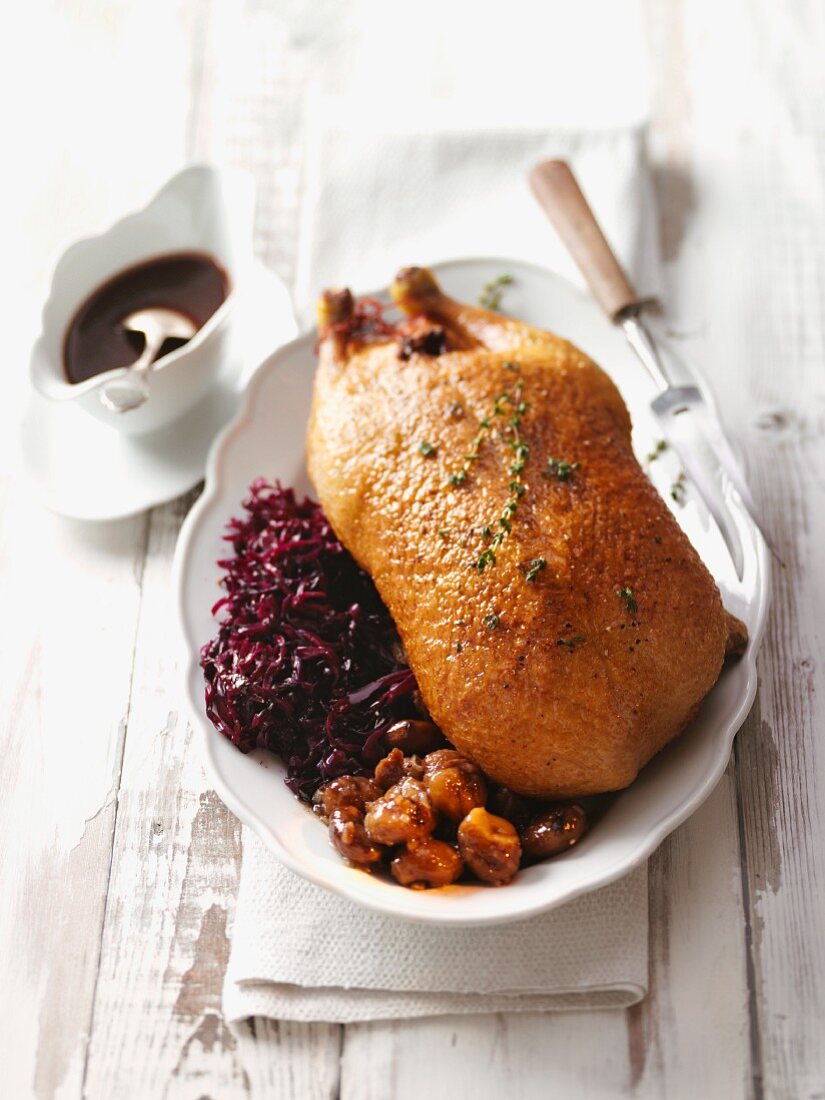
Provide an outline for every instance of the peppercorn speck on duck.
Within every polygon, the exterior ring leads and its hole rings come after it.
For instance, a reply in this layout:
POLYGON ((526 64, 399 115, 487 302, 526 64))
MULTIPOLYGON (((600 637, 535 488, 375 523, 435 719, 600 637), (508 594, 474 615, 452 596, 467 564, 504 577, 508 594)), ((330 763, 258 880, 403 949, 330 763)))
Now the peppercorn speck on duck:
POLYGON ((328 292, 319 302, 319 358, 308 436, 309 471, 327 516, 340 540, 370 575, 394 619, 426 706, 446 738, 496 782, 526 796, 560 798, 614 790, 630 784, 645 763, 688 724, 720 673, 730 629, 716 584, 632 453, 630 417, 619 392, 607 374, 568 341, 534 326, 449 299, 426 268, 401 271, 391 294, 407 318, 395 325, 376 300, 354 301, 349 292, 328 292))

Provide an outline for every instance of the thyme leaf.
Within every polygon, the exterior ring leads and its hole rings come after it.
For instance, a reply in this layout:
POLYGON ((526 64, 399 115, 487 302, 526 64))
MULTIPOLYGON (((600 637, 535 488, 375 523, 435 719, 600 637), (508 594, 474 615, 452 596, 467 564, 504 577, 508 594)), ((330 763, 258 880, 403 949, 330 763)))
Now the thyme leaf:
POLYGON ((498 311, 501 306, 503 291, 504 287, 512 284, 514 280, 512 275, 508 274, 502 274, 486 283, 478 300, 478 305, 482 308, 494 311, 498 311))
POLYGON ((554 478, 561 482, 568 482, 575 471, 581 468, 581 462, 577 461, 572 463, 553 457, 548 458, 545 470, 542 472, 544 477, 549 478, 554 478))
POLYGON ((492 547, 488 547, 483 550, 476 563, 476 569, 479 574, 483 573, 488 566, 492 567, 496 561, 496 556, 492 547))
POLYGON ((529 583, 534 583, 537 578, 539 573, 546 568, 547 564, 546 560, 542 558, 534 558, 525 568, 525 580, 529 583))
POLYGON ((638 610, 638 605, 633 593, 629 587, 625 586, 617 590, 617 595, 625 602, 627 609, 631 614, 635 614, 638 610))
POLYGON ((676 502, 680 504, 684 503, 686 488, 686 475, 682 470, 671 486, 670 494, 672 499, 676 502))

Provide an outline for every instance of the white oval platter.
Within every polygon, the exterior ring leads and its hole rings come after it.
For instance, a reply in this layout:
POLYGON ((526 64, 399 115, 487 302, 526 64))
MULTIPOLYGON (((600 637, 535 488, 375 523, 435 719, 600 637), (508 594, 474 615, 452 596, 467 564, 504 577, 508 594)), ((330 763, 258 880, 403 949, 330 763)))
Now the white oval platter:
MULTIPOLYGON (((747 621, 751 641, 744 658, 727 666, 689 729, 645 768, 633 785, 618 796, 584 839, 559 858, 521 870, 514 883, 499 889, 463 884, 432 891, 412 891, 345 865, 328 842, 325 828, 285 789, 281 762, 263 751, 244 756, 214 729, 205 715, 198 653, 216 629, 209 610, 217 598, 218 558, 226 550, 221 541, 227 519, 239 513, 247 487, 258 476, 277 478, 301 492, 312 492, 305 468, 304 436, 314 373, 314 333, 307 333, 279 349, 264 362, 250 380, 240 412, 215 441, 207 465, 205 489, 182 528, 175 561, 176 598, 185 644, 184 678, 192 719, 199 731, 213 785, 230 809, 257 833, 287 868, 364 906, 395 917, 442 924, 475 925, 518 920, 553 908, 616 880, 647 859, 665 837, 700 806, 725 772, 735 734, 751 707, 756 691, 756 659, 769 601, 770 579, 766 546, 734 495, 728 501, 746 553, 744 577, 738 580, 717 531, 700 502, 688 492, 683 505, 670 500, 670 488, 679 473, 678 459, 666 451, 649 465, 649 473, 720 585, 727 608, 747 621)), ((573 341, 611 374, 625 398, 634 422, 634 447, 643 462, 658 436, 647 406, 655 392, 620 332, 607 321, 590 297, 560 277, 530 264, 497 258, 455 260, 433 267, 448 294, 473 302, 487 281, 505 272, 513 276, 501 306, 507 313, 550 329, 573 341)), ((683 362, 675 367, 684 378, 704 383, 683 362)))

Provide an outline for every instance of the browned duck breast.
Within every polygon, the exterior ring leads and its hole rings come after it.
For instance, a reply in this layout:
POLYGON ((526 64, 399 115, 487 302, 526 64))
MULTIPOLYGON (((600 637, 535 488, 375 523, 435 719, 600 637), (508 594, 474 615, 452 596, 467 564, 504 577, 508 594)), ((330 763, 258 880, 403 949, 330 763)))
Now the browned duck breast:
POLYGON ((428 709, 449 740, 495 780, 525 794, 550 798, 602 792, 627 786, 651 757, 686 726, 720 673, 729 627, 715 582, 632 454, 629 414, 616 387, 604 372, 570 343, 548 332, 446 298, 426 269, 407 269, 392 287, 396 303, 414 319, 403 332, 370 320, 346 292, 326 294, 319 308, 322 336, 308 440, 309 469, 321 502, 340 540, 372 576, 395 621, 428 709))

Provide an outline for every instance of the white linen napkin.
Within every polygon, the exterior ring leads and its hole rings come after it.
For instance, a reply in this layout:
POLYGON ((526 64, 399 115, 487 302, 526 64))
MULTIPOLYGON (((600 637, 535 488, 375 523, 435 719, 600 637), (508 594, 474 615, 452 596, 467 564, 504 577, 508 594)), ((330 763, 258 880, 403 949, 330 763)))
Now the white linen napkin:
MULTIPOLYGON (((249 829, 245 830, 241 881, 224 994, 224 1012, 231 1021, 258 1014, 282 1019, 348 1022, 429 1015, 628 1006, 646 994, 648 922, 646 868, 639 868, 621 881, 542 916, 504 927, 441 929, 398 921, 369 912, 302 880, 283 868, 249 829)), ((659 287, 652 192, 645 165, 643 129, 462 131, 440 116, 423 123, 419 104, 415 132, 351 122, 361 116, 349 106, 324 104, 317 112, 306 185, 298 279, 298 302, 305 310, 323 287, 344 284, 363 291, 386 284, 399 266, 458 256, 497 255, 534 260, 576 278, 569 259, 529 193, 525 172, 540 158, 562 155, 571 161, 614 247, 644 294, 659 287)))
POLYGON ((302 879, 281 867, 251 830, 245 828, 242 875, 223 1002, 225 1016, 232 1021, 259 1015, 280 1019, 350 1023, 370 1020, 455 1014, 625 1007, 645 996, 648 976, 648 928, 646 867, 548 914, 503 926, 472 928, 439 928, 389 918, 364 909, 302 879))
POLYGON ((569 160, 610 242, 643 296, 654 293, 661 284, 655 204, 645 153, 644 126, 586 130, 490 129, 461 130, 441 110, 416 108, 416 130, 406 130, 397 122, 387 131, 373 113, 356 126, 350 121, 357 112, 345 102, 324 102, 313 109, 318 122, 311 130, 295 289, 297 307, 311 324, 313 303, 323 288, 344 285, 363 292, 387 285, 400 267, 462 257, 501 256, 536 262, 584 286, 577 268, 528 188, 527 172, 539 160, 558 156, 569 160))

